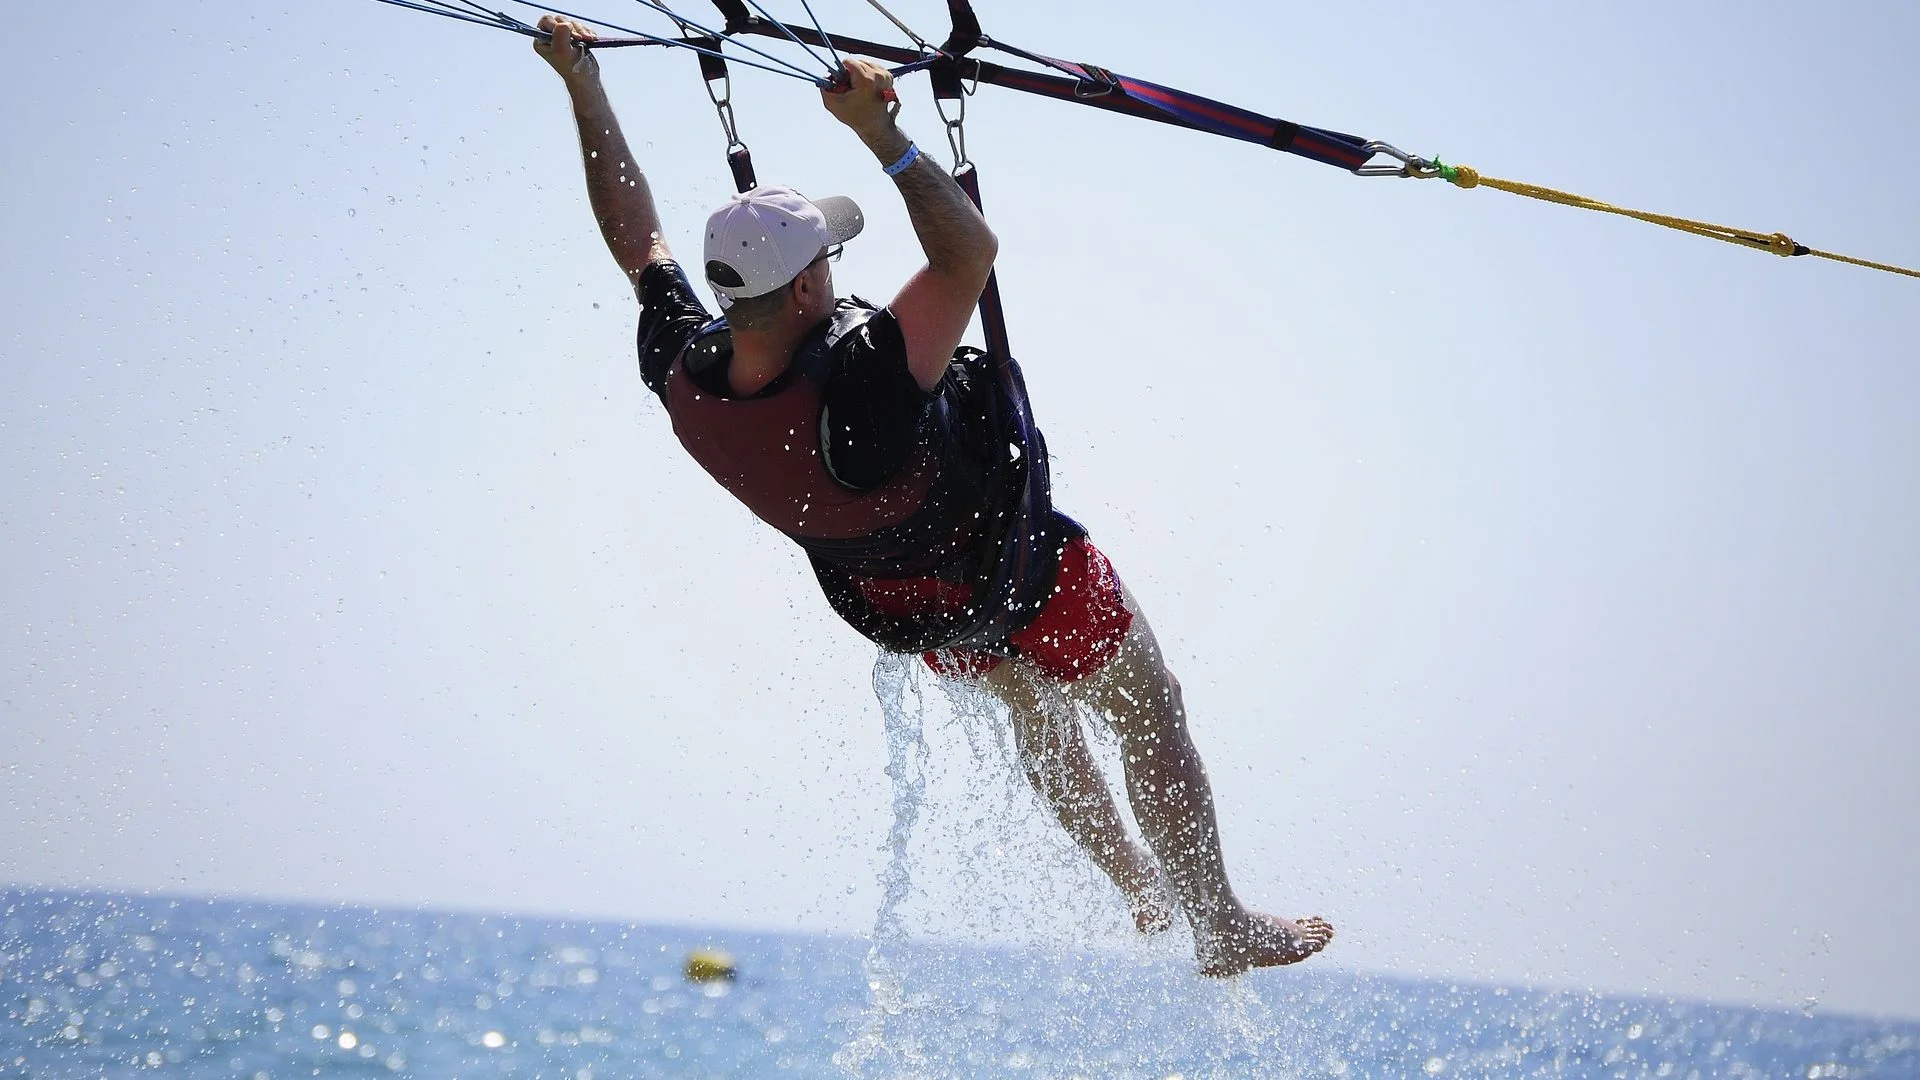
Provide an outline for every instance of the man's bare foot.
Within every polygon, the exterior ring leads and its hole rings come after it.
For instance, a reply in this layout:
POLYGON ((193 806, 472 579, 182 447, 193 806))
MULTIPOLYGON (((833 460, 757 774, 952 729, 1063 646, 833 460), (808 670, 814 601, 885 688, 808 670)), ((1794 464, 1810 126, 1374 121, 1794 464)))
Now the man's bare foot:
POLYGON ((1286 965, 1302 961, 1324 949, 1333 937, 1333 926, 1318 916, 1306 917, 1296 921, 1241 909, 1205 934, 1196 930, 1196 954, 1202 974, 1211 977, 1228 977, 1259 967, 1286 965))
POLYGON ((1137 930, 1142 934, 1150 936, 1169 930, 1173 924, 1176 901, 1166 877, 1152 861, 1143 856, 1141 864, 1132 881, 1121 887, 1137 930))

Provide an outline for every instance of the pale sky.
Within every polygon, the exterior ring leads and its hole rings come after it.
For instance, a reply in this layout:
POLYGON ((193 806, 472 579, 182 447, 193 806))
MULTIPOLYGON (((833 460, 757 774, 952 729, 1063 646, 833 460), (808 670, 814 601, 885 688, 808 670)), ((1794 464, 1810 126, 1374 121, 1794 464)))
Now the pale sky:
MULTIPOLYGON (((593 230, 562 87, 521 39, 346 0, 308 4, 74 4, 16 11, 5 88, 0 445, 12 477, 1 503, 0 882, 603 916, 843 932, 872 926, 890 804, 870 646, 832 618, 793 547, 755 522, 683 455, 634 369, 632 300, 593 230)), ((1807 259, 1787 260, 1495 192, 1354 176, 1268 150, 985 87, 969 110, 1014 338, 1053 450, 1059 502, 1086 523, 1145 605, 1188 694, 1238 888, 1258 905, 1331 917, 1342 933, 1322 962, 1348 969, 1918 1015, 1920 658, 1920 282, 1807 259)), ((1920 262, 1912 125, 1920 10, 1909 4, 1478 5, 1062 4, 977 3, 997 38, 1518 178, 1912 267, 1920 262)), ((804 85, 746 71, 735 78, 741 128, 765 180, 858 198, 870 224, 835 272, 842 289, 884 300, 919 260, 892 186, 804 85)), ((988 753, 943 728, 932 820, 986 820, 1010 838, 948 859, 939 833, 915 871, 928 908, 964 895, 1026 933, 1059 859, 988 753)), ((730 185, 694 59, 647 48, 606 57, 607 80, 682 254, 730 185)), ((902 126, 945 156, 923 81, 909 80, 902 126)), ((895 41, 864 3, 825 0, 828 24, 895 41)), ((941 37, 942 4, 889 4, 926 36, 941 37)), ((591 8, 643 25, 637 4, 591 8)))

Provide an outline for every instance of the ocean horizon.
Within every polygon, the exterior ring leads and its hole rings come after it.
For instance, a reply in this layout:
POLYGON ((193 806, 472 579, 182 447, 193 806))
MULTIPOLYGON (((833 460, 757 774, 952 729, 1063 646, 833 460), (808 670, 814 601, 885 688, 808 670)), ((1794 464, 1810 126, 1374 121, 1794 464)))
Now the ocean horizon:
POLYGON ((1156 951, 1072 945, 1052 950, 916 938, 665 925, 475 912, 5 887, 0 907, 0 1078, 390 1076, 433 1078, 532 1077, 1143 1077, 1716 1077, 1920 1077, 1920 1020, 1360 973, 1312 964, 1214 981, 1156 951), (731 977, 690 980, 686 961, 700 949, 722 950, 735 967, 731 977))

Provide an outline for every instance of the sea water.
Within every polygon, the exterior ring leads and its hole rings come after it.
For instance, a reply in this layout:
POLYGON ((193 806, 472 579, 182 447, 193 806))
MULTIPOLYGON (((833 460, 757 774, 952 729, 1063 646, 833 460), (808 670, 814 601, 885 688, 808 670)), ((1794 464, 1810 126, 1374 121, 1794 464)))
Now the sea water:
POLYGON ((876 1002, 865 939, 587 922, 32 891, 0 892, 0 1078, 311 1077, 529 1078, 922 1076, 927 1077, 1920 1077, 1920 1023, 1362 976, 1303 966, 1274 977, 1207 983, 1184 965, 1116 950, 1056 952, 910 944, 894 947, 889 961, 912 976, 876 1002), (681 974, 689 950, 719 944, 735 957, 738 978, 695 984, 681 974))
POLYGON ((1920 1023, 1353 974, 1312 963, 1218 982, 1194 974, 1189 941, 1133 936, 1119 900, 1038 807, 1016 769, 1004 722, 984 700, 935 691, 917 666, 883 659, 874 678, 886 719, 894 811, 875 929, 866 938, 37 890, 0 890, 0 1078, 239 1077, 599 1078, 652 1077, 1182 1077, 1920 1078, 1920 1023), (683 975, 689 952, 712 945, 733 954, 736 978, 696 983, 683 975))

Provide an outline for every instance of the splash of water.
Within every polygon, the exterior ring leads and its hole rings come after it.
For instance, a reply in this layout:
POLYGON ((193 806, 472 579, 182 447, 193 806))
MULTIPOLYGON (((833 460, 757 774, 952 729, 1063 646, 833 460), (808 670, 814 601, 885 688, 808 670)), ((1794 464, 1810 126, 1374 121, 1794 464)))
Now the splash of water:
POLYGON ((892 787, 892 822, 887 839, 888 861, 881 878, 882 894, 870 947, 863 963, 871 1004, 861 1031, 834 1056, 834 1063, 859 1075, 885 1049, 917 1065, 925 1061, 916 1047, 888 1041, 888 1017, 900 1015, 906 1008, 906 971, 888 955, 886 945, 904 937, 903 907, 913 888, 908 848, 924 802, 928 752, 924 729, 924 696, 913 671, 914 658, 882 652, 874 665, 873 684, 884 715, 888 757, 887 775, 892 787))
MULTIPOLYGON (((1285 1025, 1250 980, 1221 983, 1194 975, 1190 940, 1175 932, 1144 940, 1135 933, 1123 899, 1058 825, 1026 780, 1007 708, 978 687, 934 678, 915 657, 880 654, 872 681, 884 720, 892 810, 879 904, 864 964, 868 1008, 832 1061, 849 1076, 899 1078, 965 1075, 1167 1075, 1168 1064, 1181 1061, 1188 1077, 1236 1075, 1285 1025), (1106 1022, 1129 1032, 1087 1030, 1081 1040, 1037 1040, 1034 1033, 1111 1009, 1106 1022), (978 949, 957 944, 968 937, 1012 946, 983 963, 978 949), (1045 1022, 1033 1012, 1037 999, 1055 995, 1065 1012, 1045 1022), (1187 1018, 1168 1028, 1169 1013, 1187 1018)), ((1105 775, 1116 776, 1118 745, 1100 717, 1085 715, 1060 694, 1047 697, 1048 722, 1083 723, 1105 775)))
POLYGON ((885 716, 889 766, 886 771, 892 785, 893 819, 888 838, 889 862, 882 878, 882 900, 874 929, 877 941, 899 936, 903 930, 899 911, 913 887, 907 851, 924 802, 927 773, 928 748, 925 736, 925 696, 914 674, 914 659, 882 652, 874 667, 874 686, 885 716))

